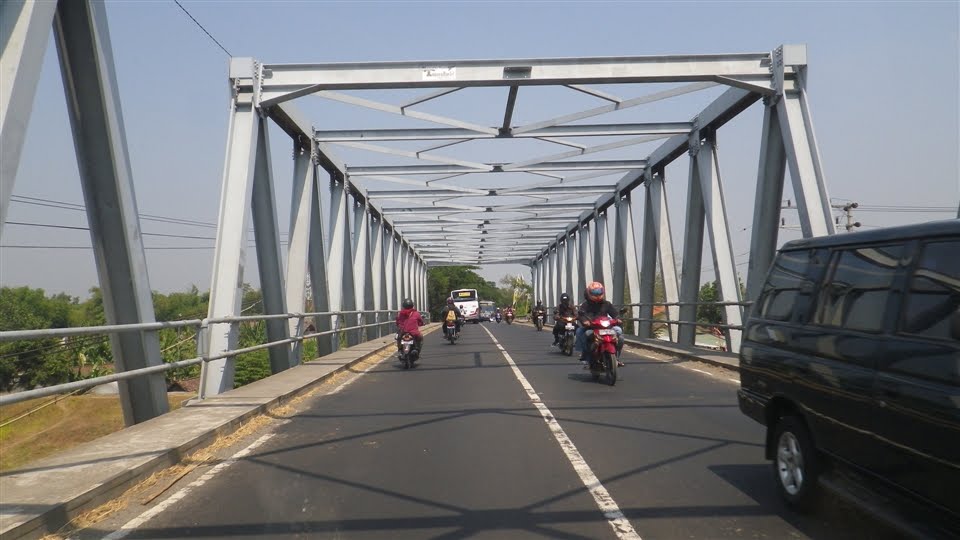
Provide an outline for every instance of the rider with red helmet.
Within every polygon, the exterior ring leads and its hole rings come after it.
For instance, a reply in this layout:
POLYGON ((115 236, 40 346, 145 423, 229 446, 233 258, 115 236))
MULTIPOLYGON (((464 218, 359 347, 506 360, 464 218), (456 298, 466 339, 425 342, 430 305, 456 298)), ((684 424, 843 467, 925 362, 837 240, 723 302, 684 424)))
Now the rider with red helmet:
MULTIPOLYGON (((581 351, 581 362, 588 363, 589 350, 586 339, 592 336, 592 331, 589 327, 590 323, 599 316, 606 315, 614 319, 619 319, 620 313, 613 304, 605 299, 605 288, 601 282, 590 282, 584 292, 584 301, 578 308, 578 319, 581 324, 577 327, 575 350, 581 351)), ((618 341, 618 352, 622 344, 622 329, 618 326, 613 327, 617 333, 618 341)), ((622 361, 617 363, 622 366, 622 361)))

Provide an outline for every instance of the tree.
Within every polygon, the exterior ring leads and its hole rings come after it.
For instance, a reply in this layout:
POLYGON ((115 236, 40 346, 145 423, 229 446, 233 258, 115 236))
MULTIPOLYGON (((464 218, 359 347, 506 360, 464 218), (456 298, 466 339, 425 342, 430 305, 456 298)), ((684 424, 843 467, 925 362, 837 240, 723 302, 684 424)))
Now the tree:
POLYGON ((474 271, 478 267, 470 266, 443 266, 428 268, 427 293, 428 305, 419 308, 429 310, 433 319, 439 318, 441 311, 446 304, 446 300, 449 296, 450 291, 458 289, 469 288, 477 289, 480 300, 492 300, 502 305, 503 300, 501 292, 474 271))
POLYGON ((522 316, 529 313, 532 293, 532 286, 526 283, 522 276, 508 276, 501 278, 500 283, 503 287, 504 295, 509 297, 508 303, 514 306, 517 316, 522 316))
MULTIPOLYGON (((17 388, 30 389, 74 380, 77 372, 75 351, 67 351, 63 345, 67 342, 58 338, 47 338, 38 340, 25 340, 0 343, 0 389, 8 391, 17 388)), ((72 312, 75 308, 77 300, 65 294, 59 294, 48 298, 42 289, 2 287, 0 291, 0 331, 58 328, 70 326, 72 312)))

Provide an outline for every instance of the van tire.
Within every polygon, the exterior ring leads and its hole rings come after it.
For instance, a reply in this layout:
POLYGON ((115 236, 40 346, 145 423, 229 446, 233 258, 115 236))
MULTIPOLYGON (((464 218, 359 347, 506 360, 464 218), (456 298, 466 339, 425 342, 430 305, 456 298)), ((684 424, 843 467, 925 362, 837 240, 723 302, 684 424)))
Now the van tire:
POLYGON ((780 495, 789 506, 799 510, 810 510, 818 496, 818 482, 819 466, 816 450, 808 430, 802 421, 793 415, 780 418, 774 427, 772 472, 780 495))

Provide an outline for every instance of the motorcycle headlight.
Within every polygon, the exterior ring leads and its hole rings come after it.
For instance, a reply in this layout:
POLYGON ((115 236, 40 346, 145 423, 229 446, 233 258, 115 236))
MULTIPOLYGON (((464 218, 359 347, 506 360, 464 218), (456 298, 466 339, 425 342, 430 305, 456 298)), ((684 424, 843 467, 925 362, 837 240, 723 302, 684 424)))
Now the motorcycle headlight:
POLYGON ((610 326, 610 322, 608 320, 604 320, 600 323, 603 328, 606 328, 610 326))

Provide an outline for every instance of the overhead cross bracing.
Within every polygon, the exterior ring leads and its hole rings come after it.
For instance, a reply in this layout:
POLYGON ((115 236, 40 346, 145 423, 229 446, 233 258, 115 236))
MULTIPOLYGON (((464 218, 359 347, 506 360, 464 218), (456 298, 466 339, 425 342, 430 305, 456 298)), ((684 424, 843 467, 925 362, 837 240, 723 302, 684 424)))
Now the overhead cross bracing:
MULTIPOLYGON (((390 223, 391 229, 408 240, 415 251, 425 253, 428 247, 455 245, 470 246, 484 234, 502 234, 536 222, 547 235, 524 237, 528 244, 539 241, 540 253, 586 212, 602 212, 615 198, 641 182, 653 149, 644 147, 674 137, 689 137, 699 110, 669 121, 622 119, 624 112, 678 97, 735 87, 741 89, 737 96, 774 93, 770 53, 742 54, 646 57, 390 62, 347 64, 255 64, 261 108, 289 110, 289 100, 306 96, 379 114, 363 116, 372 123, 346 129, 329 129, 319 120, 311 133, 322 155, 341 155, 343 181, 390 223), (437 114, 437 105, 483 87, 504 87, 499 113, 490 107, 483 122, 449 113, 437 114), (547 85, 584 98, 580 109, 523 121, 525 106, 547 85), (525 143, 526 156, 509 159, 477 159, 490 151, 476 144, 488 141, 525 143), (628 94, 615 94, 608 86, 613 84, 628 94), (397 119, 417 125, 397 127, 397 119), (656 90, 643 91, 654 82, 656 90), (416 236, 424 230, 435 234, 416 236)), ((431 254, 432 262, 474 264, 519 259, 527 253, 486 243, 487 249, 431 254)), ((308 106, 327 116, 314 100, 308 106)))

